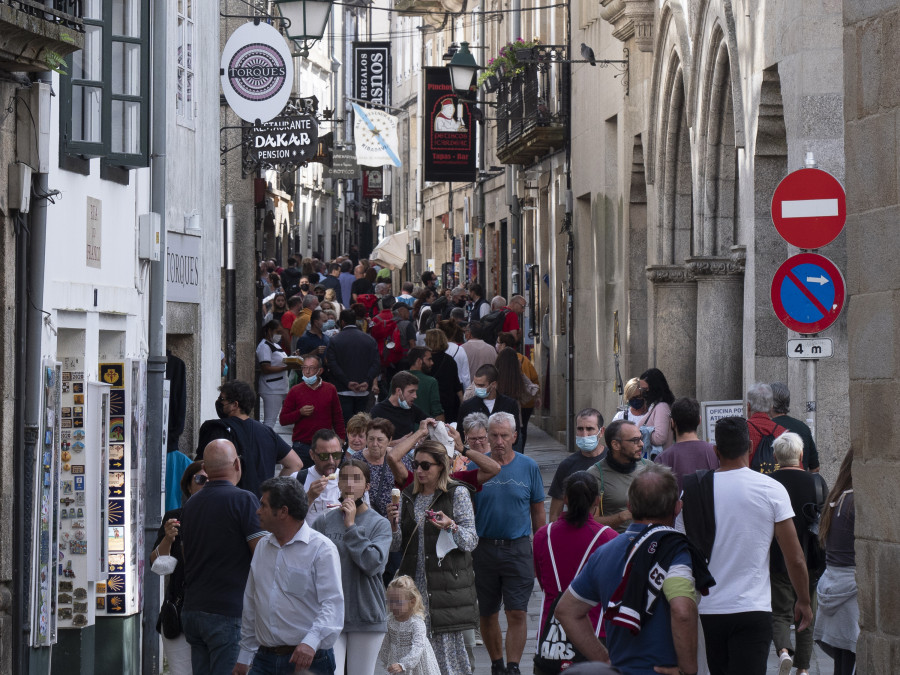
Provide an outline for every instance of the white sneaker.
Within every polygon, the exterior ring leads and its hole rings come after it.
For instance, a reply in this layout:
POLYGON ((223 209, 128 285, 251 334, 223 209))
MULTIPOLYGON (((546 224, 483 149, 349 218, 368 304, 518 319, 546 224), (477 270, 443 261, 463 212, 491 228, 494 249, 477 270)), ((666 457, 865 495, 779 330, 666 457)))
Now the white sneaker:
POLYGON ((480 628, 475 628, 475 644, 478 645, 484 645, 483 638, 482 639, 480 628))
POLYGON ((791 656, 788 652, 783 652, 780 656, 779 675, 790 675, 791 670, 793 665, 793 661, 791 656))

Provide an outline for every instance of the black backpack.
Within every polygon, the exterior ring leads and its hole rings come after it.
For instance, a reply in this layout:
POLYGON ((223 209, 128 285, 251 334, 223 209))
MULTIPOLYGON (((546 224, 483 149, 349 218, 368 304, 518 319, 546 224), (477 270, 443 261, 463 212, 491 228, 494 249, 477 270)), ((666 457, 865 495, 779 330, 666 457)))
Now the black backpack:
POLYGON ((482 340, 486 343, 492 346, 496 344, 497 339, 502 330, 507 315, 512 310, 506 309, 501 309, 488 314, 481 319, 483 335, 482 340))
POLYGON ((772 434, 763 434, 757 426, 749 422, 747 423, 757 431, 761 438, 755 453, 751 462, 750 468, 755 471, 768 475, 774 472, 777 464, 774 453, 774 446, 775 436, 772 434))
POLYGON ((811 473, 815 483, 816 501, 804 504, 802 508, 803 518, 806 524, 805 541, 805 553, 808 571, 811 579, 818 579, 824 573, 826 565, 825 552, 819 540, 819 529, 820 517, 827 498, 828 488, 824 479, 819 473, 811 473))

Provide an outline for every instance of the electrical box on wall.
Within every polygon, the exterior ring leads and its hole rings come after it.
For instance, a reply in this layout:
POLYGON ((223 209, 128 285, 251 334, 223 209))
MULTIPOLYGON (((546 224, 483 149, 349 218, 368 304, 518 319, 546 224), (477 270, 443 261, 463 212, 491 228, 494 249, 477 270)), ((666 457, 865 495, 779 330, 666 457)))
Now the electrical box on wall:
POLYGON ((34 170, 40 173, 48 173, 50 169, 50 154, 51 108, 51 86, 46 83, 33 83, 30 87, 17 90, 16 117, 17 159, 27 164, 34 170))
POLYGON ((8 199, 10 209, 16 209, 22 213, 27 213, 30 207, 31 185, 32 170, 30 166, 22 162, 16 162, 9 165, 8 199))
POLYGON ((160 261, 160 236, 161 218, 158 213, 151 212, 139 215, 139 239, 138 254, 140 259, 155 261, 160 261))

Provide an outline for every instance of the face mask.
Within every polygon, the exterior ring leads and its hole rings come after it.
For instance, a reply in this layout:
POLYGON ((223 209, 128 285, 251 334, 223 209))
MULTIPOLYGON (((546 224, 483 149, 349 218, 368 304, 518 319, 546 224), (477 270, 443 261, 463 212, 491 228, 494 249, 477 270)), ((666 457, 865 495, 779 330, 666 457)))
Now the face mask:
POLYGON ((409 404, 405 399, 401 398, 400 400, 399 398, 399 406, 403 409, 407 410, 411 408, 409 404))
POLYGON ((300 290, 304 292, 308 292, 310 287, 309 288, 309 284, 301 284, 300 286, 300 290))
POLYGON ((229 416, 224 412, 224 403, 219 398, 215 402, 215 407, 217 415, 221 419, 225 419, 229 416))
POLYGON ((316 294, 316 296, 319 301, 319 302, 323 302, 325 297, 324 293, 322 294, 316 294))
POLYGON ((331 319, 327 321, 326 321, 323 326, 323 330, 326 331, 331 330, 335 328, 335 320, 331 319))
POLYGON ((314 385, 317 381, 318 380, 318 376, 302 376, 302 378, 303 382, 310 386, 314 385))
POLYGON ((482 388, 476 387, 475 390, 475 395, 482 399, 487 398, 488 394, 488 389, 486 388, 482 388))
POLYGON ((575 437, 576 445, 582 452, 591 452, 595 450, 598 445, 598 440, 597 436, 587 436, 585 437, 575 437))
POLYGON ((226 363, 223 367, 222 375, 223 377, 227 377, 228 371, 228 366, 226 363))
POLYGON ((645 403, 644 399, 639 397, 634 397, 629 400, 629 406, 633 409, 639 409, 643 407, 645 403))

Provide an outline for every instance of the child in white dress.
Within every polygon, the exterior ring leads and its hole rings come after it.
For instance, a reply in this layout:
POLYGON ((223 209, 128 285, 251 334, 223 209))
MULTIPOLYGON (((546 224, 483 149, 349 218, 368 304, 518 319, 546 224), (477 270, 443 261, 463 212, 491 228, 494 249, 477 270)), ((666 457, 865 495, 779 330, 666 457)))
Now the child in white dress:
POLYGON ((407 675, 440 675, 440 671, 433 649, 426 633, 423 602, 412 578, 404 575, 393 580, 389 585, 387 591, 387 599, 390 612, 387 623, 387 633, 382 644, 379 656, 379 662, 390 674, 403 673, 407 675))

